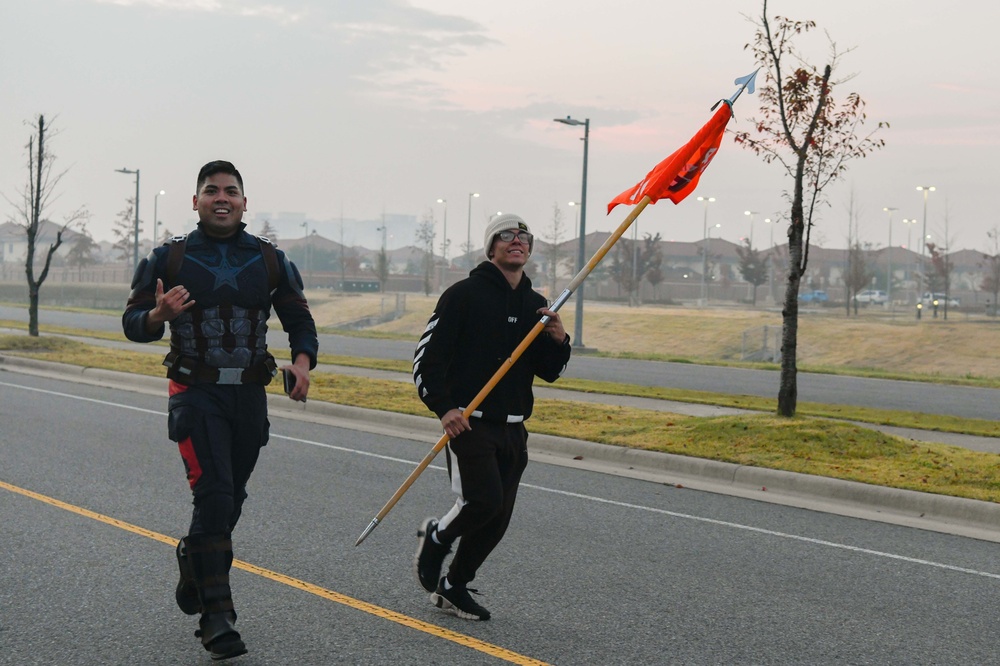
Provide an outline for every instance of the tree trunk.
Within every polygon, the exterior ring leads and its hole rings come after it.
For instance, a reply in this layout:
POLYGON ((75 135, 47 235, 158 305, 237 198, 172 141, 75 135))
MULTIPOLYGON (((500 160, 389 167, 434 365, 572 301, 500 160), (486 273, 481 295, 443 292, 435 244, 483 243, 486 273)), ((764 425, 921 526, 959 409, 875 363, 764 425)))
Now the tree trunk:
POLYGON ((28 328, 29 336, 39 337, 38 307, 39 303, 39 294, 37 289, 29 289, 29 324, 28 328))
POLYGON ((802 177, 804 157, 800 157, 791 210, 791 220, 788 235, 788 272, 783 310, 780 383, 778 397, 778 415, 786 417, 794 417, 797 407, 797 358, 798 295, 801 278, 805 270, 804 252, 805 248, 804 240, 805 232, 802 191, 802 177))
MULTIPOLYGON (((778 415, 788 417, 794 416, 797 408, 797 366, 796 357, 797 351, 798 295, 800 278, 797 270, 790 270, 787 277, 784 305, 782 311, 782 332, 780 381, 778 397, 778 415)), ((790 254, 790 263, 799 261, 793 257, 801 258, 802 250, 802 241, 801 228, 790 236, 789 250, 790 254)))

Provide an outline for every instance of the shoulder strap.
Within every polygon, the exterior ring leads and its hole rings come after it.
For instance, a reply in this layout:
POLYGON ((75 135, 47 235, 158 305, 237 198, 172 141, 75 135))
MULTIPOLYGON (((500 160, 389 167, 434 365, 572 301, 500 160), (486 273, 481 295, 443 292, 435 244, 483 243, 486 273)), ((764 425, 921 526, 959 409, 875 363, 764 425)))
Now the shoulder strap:
POLYGON ((171 238, 171 240, 168 251, 166 274, 168 285, 168 289, 174 286, 182 264, 184 260, 184 256, 186 247, 186 236, 176 236, 171 238))
POLYGON ((268 277, 269 292, 273 292, 277 287, 280 281, 280 268, 275 245, 268 238, 261 236, 257 236, 260 246, 268 277))

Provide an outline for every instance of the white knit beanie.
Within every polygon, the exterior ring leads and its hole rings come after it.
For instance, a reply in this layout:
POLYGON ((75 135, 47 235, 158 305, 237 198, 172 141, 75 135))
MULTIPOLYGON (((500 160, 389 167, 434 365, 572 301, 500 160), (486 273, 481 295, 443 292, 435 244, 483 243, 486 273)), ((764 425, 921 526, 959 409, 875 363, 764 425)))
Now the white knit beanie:
MULTIPOLYGON (((507 230, 516 230, 525 231, 531 233, 527 225, 521 217, 517 215, 506 213, 498 216, 491 221, 487 226, 484 238, 484 252, 489 260, 489 254, 495 237, 499 232, 507 230)), ((529 255, 533 246, 533 240, 529 245, 529 255)))

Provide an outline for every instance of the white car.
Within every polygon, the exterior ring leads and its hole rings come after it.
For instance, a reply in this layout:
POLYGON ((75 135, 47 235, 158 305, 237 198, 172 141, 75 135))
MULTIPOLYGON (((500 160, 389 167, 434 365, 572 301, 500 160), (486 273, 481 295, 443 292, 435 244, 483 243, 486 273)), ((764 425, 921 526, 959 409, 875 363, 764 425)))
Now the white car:
POLYGON ((864 290, 855 295, 855 299, 858 304, 877 304, 879 305, 887 303, 887 296, 886 292, 879 290, 864 290))
MULTIPOLYGON (((943 293, 936 293, 926 292, 921 296, 921 301, 925 307, 928 306, 933 306, 935 300, 938 302, 939 307, 944 307, 946 300, 946 295, 943 293)), ((960 301, 957 297, 947 298, 947 306, 950 308, 960 307, 960 301)))

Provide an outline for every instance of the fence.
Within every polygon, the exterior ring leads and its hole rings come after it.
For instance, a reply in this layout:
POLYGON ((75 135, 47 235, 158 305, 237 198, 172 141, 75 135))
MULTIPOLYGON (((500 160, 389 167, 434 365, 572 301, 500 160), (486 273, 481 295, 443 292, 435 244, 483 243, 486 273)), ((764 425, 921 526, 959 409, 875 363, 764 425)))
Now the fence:
POLYGON ((741 360, 778 363, 781 358, 781 327, 766 325, 745 330, 742 335, 742 345, 741 360))

